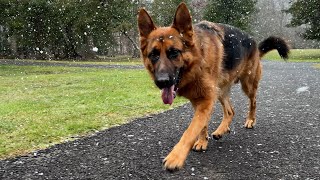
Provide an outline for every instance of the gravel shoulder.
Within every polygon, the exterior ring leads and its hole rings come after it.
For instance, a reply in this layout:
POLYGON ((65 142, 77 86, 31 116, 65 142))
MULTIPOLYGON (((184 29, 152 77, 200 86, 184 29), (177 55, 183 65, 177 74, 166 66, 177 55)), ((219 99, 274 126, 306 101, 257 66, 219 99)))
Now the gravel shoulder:
MULTIPOLYGON (((204 152, 191 152, 187 159, 186 164, 182 170, 171 173, 162 169, 162 160, 179 139, 194 115, 190 103, 175 109, 158 114, 136 119, 127 124, 102 131, 91 136, 82 138, 74 141, 56 145, 50 148, 34 152, 28 155, 0 161, 0 179, 216 179, 220 180, 229 179, 320 179, 320 70, 312 67, 312 63, 294 63, 263 61, 264 71, 257 98, 257 126, 253 129, 244 129, 243 125, 247 110, 247 100, 240 90, 240 86, 236 85, 232 90, 232 100, 236 113, 231 128, 231 133, 218 141, 210 139, 208 150, 204 152)), ((218 126, 222 116, 220 104, 216 104, 216 109, 209 127, 210 134, 218 126)))

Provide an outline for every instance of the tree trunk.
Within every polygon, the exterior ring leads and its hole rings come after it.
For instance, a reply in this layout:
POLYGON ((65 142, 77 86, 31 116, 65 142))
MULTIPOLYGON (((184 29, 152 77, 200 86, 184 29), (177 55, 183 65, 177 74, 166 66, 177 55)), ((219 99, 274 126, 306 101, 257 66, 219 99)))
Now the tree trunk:
POLYGON ((87 35, 86 38, 86 42, 82 45, 80 49, 78 49, 79 54, 81 55, 82 59, 86 59, 88 60, 92 59, 96 59, 98 58, 95 51, 93 50, 94 48, 93 37, 91 35, 87 35))
POLYGON ((140 51, 139 47, 135 41, 130 37, 126 31, 122 31, 123 35, 128 38, 131 43, 132 44, 134 48, 132 57, 135 58, 141 57, 140 56, 140 51))
POLYGON ((15 36, 16 35, 13 35, 9 37, 8 40, 10 47, 11 54, 13 57, 17 57, 17 40, 15 36))
POLYGON ((64 54, 63 58, 68 59, 81 59, 82 57, 81 55, 77 53, 73 36, 72 27, 72 25, 68 25, 64 28, 63 35, 65 43, 65 46, 63 50, 64 54))

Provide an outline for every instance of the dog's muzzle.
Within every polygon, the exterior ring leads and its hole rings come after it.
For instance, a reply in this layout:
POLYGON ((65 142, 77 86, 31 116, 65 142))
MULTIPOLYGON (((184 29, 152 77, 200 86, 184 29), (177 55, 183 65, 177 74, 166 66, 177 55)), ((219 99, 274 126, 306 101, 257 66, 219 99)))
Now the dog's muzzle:
POLYGON ((174 75, 170 75, 169 73, 160 72, 162 73, 157 73, 155 79, 155 83, 162 91, 162 99, 164 104, 172 104, 174 99, 176 96, 176 92, 178 89, 178 85, 181 79, 182 73, 181 68, 177 69, 174 75))
POLYGON ((155 83, 157 86, 157 87, 161 89, 169 87, 175 84, 175 77, 174 77, 168 73, 157 73, 155 79, 155 83))

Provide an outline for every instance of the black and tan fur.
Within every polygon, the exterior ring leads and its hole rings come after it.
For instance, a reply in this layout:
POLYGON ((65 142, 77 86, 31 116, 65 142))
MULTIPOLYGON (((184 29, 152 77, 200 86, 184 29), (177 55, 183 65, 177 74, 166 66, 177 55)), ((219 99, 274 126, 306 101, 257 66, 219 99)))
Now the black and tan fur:
POLYGON ((261 78, 262 69, 260 60, 263 55, 271 50, 276 49, 283 58, 288 58, 289 48, 283 39, 276 37, 269 37, 258 45, 250 36, 238 29, 232 26, 204 21, 194 25, 193 26, 190 14, 185 4, 181 3, 178 7, 174 17, 173 24, 169 27, 156 27, 148 13, 143 9, 139 10, 138 21, 140 36, 141 53, 144 65, 157 86, 164 91, 163 96, 164 103, 172 104, 172 94, 176 93, 189 99, 195 111, 193 119, 179 141, 164 160, 164 167, 169 170, 178 169, 182 167, 188 154, 191 149, 198 151, 206 150, 208 143, 208 123, 213 112, 213 108, 216 101, 219 100, 223 108, 223 118, 220 125, 212 134, 213 138, 218 139, 230 131, 229 127, 235 113, 230 101, 230 89, 233 84, 240 82, 243 90, 249 99, 249 111, 243 126, 247 128, 253 128, 256 122, 256 95, 259 81, 261 78))

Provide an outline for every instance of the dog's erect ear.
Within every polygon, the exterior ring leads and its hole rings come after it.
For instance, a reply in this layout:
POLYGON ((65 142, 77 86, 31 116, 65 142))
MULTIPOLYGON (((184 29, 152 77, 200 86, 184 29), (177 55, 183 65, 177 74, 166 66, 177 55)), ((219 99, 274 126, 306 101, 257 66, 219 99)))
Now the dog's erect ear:
POLYGON ((152 31, 156 29, 156 27, 153 22, 151 18, 145 9, 143 9, 143 8, 139 10, 138 19, 138 25, 140 33, 140 36, 145 37, 147 37, 152 31))
POLYGON ((189 11, 185 3, 181 2, 183 3, 180 3, 176 11, 172 27, 173 28, 177 29, 182 36, 187 40, 192 41, 193 30, 192 25, 192 19, 189 11))

